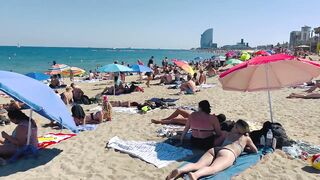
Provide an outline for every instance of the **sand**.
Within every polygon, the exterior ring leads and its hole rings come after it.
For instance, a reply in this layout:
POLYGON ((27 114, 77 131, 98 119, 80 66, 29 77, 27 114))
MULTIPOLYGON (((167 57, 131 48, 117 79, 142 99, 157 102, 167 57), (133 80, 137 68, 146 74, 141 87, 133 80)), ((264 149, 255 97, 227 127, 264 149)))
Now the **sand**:
MULTIPOLYGON (((181 164, 177 162, 160 169, 141 160, 105 147, 109 139, 115 136, 128 140, 139 140, 146 141, 150 140, 161 141, 166 139, 157 136, 156 131, 162 125, 150 124, 150 118, 161 119, 174 111, 170 109, 162 110, 158 109, 144 114, 132 114, 114 113, 112 121, 98 125, 95 131, 82 132, 70 139, 49 147, 48 149, 40 151, 38 159, 32 158, 22 159, 15 163, 0 167, 0 179, 99 179, 164 179, 169 172, 181 164)), ((179 98, 177 105, 188 105, 197 106, 198 101, 206 99, 211 103, 213 112, 217 114, 223 113, 231 120, 243 119, 254 125, 254 129, 260 128, 263 122, 269 119, 267 95, 266 91, 250 93, 223 91, 216 77, 208 79, 210 83, 217 83, 216 87, 202 90, 195 95, 174 95, 179 90, 170 90, 163 86, 152 86, 148 89, 143 83, 144 93, 139 92, 118 96, 109 96, 109 100, 125 100, 141 102, 152 97, 162 97, 179 98)), ((295 140, 301 140, 320 145, 319 100, 289 99, 285 98, 292 92, 300 92, 304 89, 285 88, 281 90, 272 91, 273 112, 275 120, 283 124, 289 136, 295 140)), ((246 170, 233 179, 319 179, 320 175, 311 171, 308 163, 301 160, 288 158, 282 151, 278 151, 267 156, 256 165, 246 170)), ((77 83, 90 98, 102 90, 111 81, 105 81, 94 83, 77 83)), ((49 121, 35 114, 39 129, 39 135, 51 132, 61 132, 50 128, 45 128, 41 126, 49 121)), ((15 125, 0 126, 1 131, 11 133, 15 125)), ((85 110, 98 106, 96 105, 84 105, 85 110)), ((1 103, 7 102, 8 98, 0 98, 1 103)), ((129 77, 129 80, 135 80, 137 77, 129 77)), ((63 132, 70 132, 64 128, 63 132)))

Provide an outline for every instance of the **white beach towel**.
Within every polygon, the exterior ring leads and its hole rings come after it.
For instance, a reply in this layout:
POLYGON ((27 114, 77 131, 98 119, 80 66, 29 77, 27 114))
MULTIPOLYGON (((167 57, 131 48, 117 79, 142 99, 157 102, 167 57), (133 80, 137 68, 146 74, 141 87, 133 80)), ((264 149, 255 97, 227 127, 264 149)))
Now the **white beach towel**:
POLYGON ((97 125, 95 124, 86 124, 84 125, 78 125, 77 127, 78 131, 91 131, 96 129, 97 127, 97 125))
POLYGON ((115 136, 109 140, 107 147, 109 148, 113 148, 139 158, 145 161, 154 165, 159 168, 165 167, 171 163, 176 162, 176 161, 185 157, 193 154, 191 150, 185 149, 181 147, 177 147, 170 145, 166 143, 150 141, 142 142, 144 141, 125 141, 120 139, 119 137, 115 136))
POLYGON ((216 86, 216 84, 202 84, 196 87, 199 89, 205 89, 212 88, 216 86))
POLYGON ((135 114, 139 112, 139 110, 135 107, 114 107, 111 109, 115 112, 122 113, 135 114))

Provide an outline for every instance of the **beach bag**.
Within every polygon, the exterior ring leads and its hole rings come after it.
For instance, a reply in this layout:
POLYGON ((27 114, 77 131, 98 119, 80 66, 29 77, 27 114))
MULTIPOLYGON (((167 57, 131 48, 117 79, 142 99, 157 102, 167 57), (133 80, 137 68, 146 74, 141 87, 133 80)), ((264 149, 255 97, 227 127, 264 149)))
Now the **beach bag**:
POLYGON ((282 149, 283 146, 291 146, 294 142, 294 141, 290 139, 287 135, 285 130, 281 124, 279 123, 271 123, 270 121, 266 121, 263 125, 262 129, 254 131, 251 132, 250 135, 251 138, 254 143, 254 144, 259 145, 260 143, 260 139, 263 134, 265 138, 269 129, 272 129, 273 135, 273 136, 277 141, 276 148, 278 149, 282 149))

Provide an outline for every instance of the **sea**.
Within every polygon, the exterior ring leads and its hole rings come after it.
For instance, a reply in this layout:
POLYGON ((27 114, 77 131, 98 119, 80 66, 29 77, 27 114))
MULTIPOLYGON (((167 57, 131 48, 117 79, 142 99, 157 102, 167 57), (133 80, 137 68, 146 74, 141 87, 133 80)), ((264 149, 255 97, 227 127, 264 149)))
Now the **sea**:
POLYGON ((213 53, 193 50, 181 50, 159 49, 137 49, 125 48, 121 49, 105 48, 83 48, 61 47, 34 47, 0 46, 0 70, 11 71, 23 74, 30 72, 44 72, 48 70, 54 61, 59 64, 67 64, 67 65, 81 68, 87 71, 94 70, 99 66, 110 64, 116 61, 119 63, 124 62, 127 64, 136 64, 138 59, 142 60, 146 65, 151 56, 154 56, 155 64, 161 65, 161 62, 166 56, 169 60, 174 59, 189 61, 196 59, 206 59, 212 57, 213 53))

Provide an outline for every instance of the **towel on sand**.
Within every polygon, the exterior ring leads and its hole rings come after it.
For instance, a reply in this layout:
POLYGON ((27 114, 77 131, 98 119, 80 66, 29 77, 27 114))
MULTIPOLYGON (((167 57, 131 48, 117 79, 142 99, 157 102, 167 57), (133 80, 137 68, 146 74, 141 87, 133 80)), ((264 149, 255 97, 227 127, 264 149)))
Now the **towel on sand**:
POLYGON ((77 128, 79 131, 91 131, 96 129, 97 128, 97 124, 87 124, 83 125, 78 125, 77 128))
POLYGON ((139 158, 145 161, 154 165, 159 168, 165 167, 171 163, 183 158, 189 155, 192 155, 192 151, 190 150, 179 147, 176 147, 162 142, 146 141, 145 142, 141 141, 125 141, 120 139, 120 138, 116 136, 112 138, 108 141, 107 147, 109 148, 113 148, 139 158))
MULTIPOLYGON (((258 163, 262 156, 273 151, 272 150, 271 148, 259 149, 259 150, 257 154, 251 153, 250 154, 244 153, 240 156, 239 156, 234 164, 230 167, 224 170, 213 175, 201 178, 199 179, 204 180, 229 180, 234 176, 238 175, 239 174, 248 168, 258 163)), ((191 162, 195 162, 201 157, 198 157, 193 159, 192 158, 191 162)), ((186 174, 184 177, 185 179, 189 179, 189 178, 186 174)), ((182 166, 186 165, 188 163, 184 163, 182 166)))
POLYGON ((138 107, 114 107, 111 109, 115 112, 122 113, 135 114, 139 112, 140 111, 136 108, 138 107))
POLYGON ((216 84, 202 84, 196 87, 199 89, 205 89, 212 88, 216 86, 216 84))
POLYGON ((62 141, 70 138, 76 135, 77 134, 72 134, 56 133, 48 133, 48 134, 38 137, 38 147, 39 149, 46 148, 48 146, 53 145, 51 144, 56 144, 62 141))

